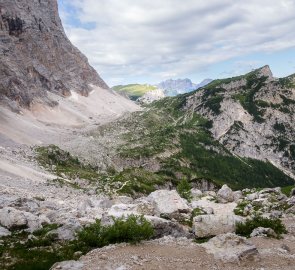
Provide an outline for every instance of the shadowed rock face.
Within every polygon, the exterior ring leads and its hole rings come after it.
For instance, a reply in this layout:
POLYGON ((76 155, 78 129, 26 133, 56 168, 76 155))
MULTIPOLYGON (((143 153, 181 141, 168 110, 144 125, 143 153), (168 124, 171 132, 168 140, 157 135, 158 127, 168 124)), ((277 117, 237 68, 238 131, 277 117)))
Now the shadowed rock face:
POLYGON ((53 92, 63 96, 69 96, 71 89, 83 95, 87 96, 90 90, 89 84, 97 85, 103 88, 109 88, 106 84, 89 64, 86 57, 76 48, 73 46, 66 36, 59 17, 58 12, 57 0, 0 0, 0 100, 14 109, 16 109, 20 106, 29 107, 33 100, 37 100, 42 101, 50 105, 55 105, 47 96, 47 91, 53 92))

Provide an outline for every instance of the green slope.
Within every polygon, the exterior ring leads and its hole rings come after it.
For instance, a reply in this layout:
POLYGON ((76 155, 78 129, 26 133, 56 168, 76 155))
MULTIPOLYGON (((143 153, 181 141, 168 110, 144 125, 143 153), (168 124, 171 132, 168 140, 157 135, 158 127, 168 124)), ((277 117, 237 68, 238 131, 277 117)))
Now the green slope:
POLYGON ((112 89, 121 93, 123 93, 127 95, 132 99, 135 100, 142 96, 147 92, 152 91, 157 89, 157 87, 147 84, 129 84, 127 85, 119 85, 112 87, 112 89))
MULTIPOLYGON (((248 158, 244 158, 238 157, 230 153, 226 148, 213 138, 209 130, 212 123, 194 112, 184 111, 182 108, 188 94, 170 98, 166 98, 152 104, 146 112, 135 116, 123 124, 129 129, 129 133, 125 134, 126 145, 120 148, 120 154, 121 158, 125 158, 139 160, 144 159, 147 164, 149 159, 150 161, 157 160, 161 165, 161 169, 153 173, 159 177, 177 185, 180 176, 192 182, 202 179, 207 179, 219 185, 226 183, 235 189, 258 187, 267 187, 286 186, 294 184, 294 180, 292 179, 270 163, 248 158), (167 152, 171 155, 162 155, 167 152)), ((130 168, 128 173, 130 176, 130 168)))

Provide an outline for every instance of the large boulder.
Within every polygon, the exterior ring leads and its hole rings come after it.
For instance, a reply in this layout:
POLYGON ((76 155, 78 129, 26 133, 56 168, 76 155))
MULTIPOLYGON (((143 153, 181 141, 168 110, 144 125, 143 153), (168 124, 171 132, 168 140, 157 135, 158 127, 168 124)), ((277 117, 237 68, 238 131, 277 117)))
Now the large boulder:
POLYGON ((238 236, 232 233, 225 234, 219 235, 211 239, 203 245, 208 253, 213 254, 214 258, 222 261, 226 263, 238 263, 242 260, 251 259, 255 258, 258 254, 257 248, 250 242, 243 237, 238 236))
POLYGON ((202 215, 196 216, 193 220, 193 231, 196 237, 199 238, 203 238, 236 231, 235 230, 235 226, 237 222, 242 222, 243 219, 241 217, 233 215, 215 215, 211 214, 209 215, 202 215))
POLYGON ((27 228, 27 224, 28 222, 24 212, 20 211, 10 207, 6 207, 0 210, 0 224, 5 227, 9 229, 22 229, 27 228))
POLYGON ((158 190, 154 192, 153 192, 148 196, 148 200, 151 201, 155 209, 155 215, 160 216, 162 215, 167 216, 174 213, 186 213, 190 211, 189 207, 185 201, 185 200, 180 197, 178 193, 174 190, 168 191, 170 190, 158 190))
POLYGON ((145 217, 152 225, 154 229, 154 237, 157 238, 164 237, 164 236, 183 237, 192 238, 193 236, 185 227, 176 222, 172 222, 172 221, 157 217, 153 216, 145 216, 145 217))
POLYGON ((233 202, 234 200, 234 194, 231 188, 230 189, 227 185, 223 185, 221 189, 217 192, 217 201, 220 203, 224 203, 233 202))
POLYGON ((32 214, 31 213, 18 210, 11 207, 6 207, 0 210, 0 224, 5 227, 9 229, 26 229, 31 232, 32 232, 41 228, 42 228, 42 225, 40 220, 39 217, 32 214))

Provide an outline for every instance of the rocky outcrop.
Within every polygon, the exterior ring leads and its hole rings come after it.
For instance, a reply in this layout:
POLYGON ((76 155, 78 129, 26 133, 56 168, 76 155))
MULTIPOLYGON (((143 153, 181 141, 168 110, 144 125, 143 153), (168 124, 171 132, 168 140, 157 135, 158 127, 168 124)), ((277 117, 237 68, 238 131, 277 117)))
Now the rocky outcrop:
POLYGON ((192 110, 203 116, 212 122, 212 127, 210 130, 215 139, 221 143, 235 155, 242 157, 247 157, 270 162, 290 176, 295 178, 295 147, 293 139, 295 135, 294 125, 290 125, 295 121, 294 115, 295 109, 295 83, 293 75, 281 79, 274 78, 268 65, 247 74, 237 77, 214 81, 187 98, 185 106, 186 111, 192 110))
POLYGON ((144 104, 148 104, 161 99, 165 97, 165 94, 163 90, 161 89, 156 89, 151 91, 150 91, 146 93, 141 97, 137 100, 140 103, 144 104))
POLYGON ((29 107, 33 100, 45 102, 50 105, 56 105, 47 96, 47 91, 55 93, 61 96, 69 96, 72 90, 86 96, 91 90, 90 84, 99 86, 103 88, 109 88, 89 64, 85 56, 76 48, 71 44, 64 31, 58 12, 57 0, 47 0, 43 1, 27 0, 20 1, 12 0, 0 0, 0 99, 2 102, 16 110, 21 106, 29 107))

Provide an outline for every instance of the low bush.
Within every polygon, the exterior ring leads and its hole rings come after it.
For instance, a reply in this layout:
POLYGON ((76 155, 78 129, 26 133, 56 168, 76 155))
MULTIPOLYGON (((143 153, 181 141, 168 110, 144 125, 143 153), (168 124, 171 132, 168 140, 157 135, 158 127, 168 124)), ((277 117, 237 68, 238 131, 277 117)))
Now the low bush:
POLYGON ((191 201, 192 197, 191 190, 192 186, 191 185, 187 180, 188 179, 182 179, 177 186, 177 191, 181 197, 189 201, 191 201))
POLYGON ((284 225, 280 219, 273 219, 265 218, 261 216, 256 216, 252 219, 248 219, 245 223, 237 223, 236 228, 236 234, 247 237, 250 237, 250 235, 254 229, 260 227, 269 228, 273 229, 278 236, 278 237, 282 236, 280 235, 287 232, 287 231, 284 225))
POLYGON ((92 248, 102 247, 111 244, 119 243, 123 242, 135 244, 143 240, 147 240, 151 238, 154 234, 152 226, 143 216, 130 215, 125 221, 123 218, 113 219, 114 224, 109 226, 102 226, 100 221, 98 220, 93 224, 85 228, 78 233, 78 239, 77 241, 83 244, 92 248))

